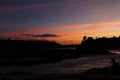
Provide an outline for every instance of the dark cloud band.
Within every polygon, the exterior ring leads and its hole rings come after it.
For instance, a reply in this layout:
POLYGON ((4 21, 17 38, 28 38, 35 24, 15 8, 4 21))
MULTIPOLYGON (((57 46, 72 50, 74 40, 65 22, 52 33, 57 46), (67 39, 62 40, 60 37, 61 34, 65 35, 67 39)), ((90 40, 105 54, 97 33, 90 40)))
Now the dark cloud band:
POLYGON ((20 36, 32 37, 38 37, 42 38, 53 37, 60 37, 58 35, 54 34, 42 34, 38 35, 30 34, 23 34, 20 36))

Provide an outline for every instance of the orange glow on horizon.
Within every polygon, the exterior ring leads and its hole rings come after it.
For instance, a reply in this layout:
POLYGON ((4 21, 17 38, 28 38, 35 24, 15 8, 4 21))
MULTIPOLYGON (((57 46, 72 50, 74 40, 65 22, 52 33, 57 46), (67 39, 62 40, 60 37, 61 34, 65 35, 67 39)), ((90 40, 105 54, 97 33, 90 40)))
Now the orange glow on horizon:
MULTIPOLYGON (((106 36, 106 37, 119 36, 120 30, 119 32, 120 28, 120 21, 115 21, 117 22, 102 22, 87 24, 73 25, 67 26, 55 27, 43 28, 32 30, 28 30, 20 31, 12 32, 2 33, 2 36, 7 37, 15 37, 16 34, 18 38, 20 36, 18 35, 25 34, 38 34, 51 33, 60 35, 60 37, 48 37, 44 39, 55 41, 58 42, 62 44, 80 44, 81 41, 83 36, 99 37, 106 36)), ((24 38, 27 39, 31 39, 29 38, 24 38)), ((40 39, 42 38, 38 38, 38 40, 40 39)))

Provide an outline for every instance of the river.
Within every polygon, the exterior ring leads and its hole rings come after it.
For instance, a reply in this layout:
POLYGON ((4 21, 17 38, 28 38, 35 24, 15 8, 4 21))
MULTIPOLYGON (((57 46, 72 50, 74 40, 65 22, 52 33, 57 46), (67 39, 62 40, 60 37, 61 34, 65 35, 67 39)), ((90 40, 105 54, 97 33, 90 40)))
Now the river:
POLYGON ((0 66, 0 72, 5 72, 20 71, 25 71, 37 73, 42 75, 49 74, 53 75, 56 74, 54 75, 59 74, 57 75, 62 74, 70 74, 77 73, 81 73, 89 69, 93 68, 97 68, 101 67, 110 66, 111 64, 111 57, 112 57, 118 62, 120 62, 120 54, 115 54, 111 55, 96 55, 86 56, 88 55, 74 59, 69 59, 65 60, 55 63, 44 64, 28 66, 0 66))

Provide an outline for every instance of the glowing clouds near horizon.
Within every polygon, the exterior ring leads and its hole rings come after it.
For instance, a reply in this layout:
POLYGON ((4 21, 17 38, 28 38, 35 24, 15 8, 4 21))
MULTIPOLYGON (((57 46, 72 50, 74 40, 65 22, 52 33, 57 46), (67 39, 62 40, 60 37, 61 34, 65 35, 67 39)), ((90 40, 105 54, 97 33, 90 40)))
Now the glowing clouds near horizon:
POLYGON ((79 44, 81 41, 83 36, 101 37, 103 36, 110 37, 115 36, 119 36, 120 28, 120 4, 120 0, 0 0, 0 36, 4 37, 5 38, 17 39, 30 40, 39 40, 43 39, 55 41, 64 44, 79 44), (24 34, 24 36, 20 35, 24 34))
POLYGON ((46 28, 41 28, 33 30, 29 30, 14 32, 9 32, 2 35, 6 37, 11 37, 23 39, 36 39, 38 40, 43 39, 55 41, 63 44, 79 44, 81 42, 82 38, 82 37, 86 35, 87 36, 98 37, 107 36, 105 37, 119 36, 120 29, 119 25, 120 27, 120 21, 115 21, 117 22, 102 22, 96 23, 86 24, 74 25, 66 26, 46 28), (21 37, 20 35, 21 35, 23 34, 25 35, 21 37), (45 33, 50 33, 48 34, 43 34, 45 33))

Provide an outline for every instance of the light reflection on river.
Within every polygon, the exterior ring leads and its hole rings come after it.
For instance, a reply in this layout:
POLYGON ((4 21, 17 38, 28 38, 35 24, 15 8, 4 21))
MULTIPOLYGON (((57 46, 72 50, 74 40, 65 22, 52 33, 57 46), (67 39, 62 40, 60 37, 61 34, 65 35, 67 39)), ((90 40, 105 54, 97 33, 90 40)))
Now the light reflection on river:
POLYGON ((21 66, 8 66, 4 67, 6 66, 1 66, 0 68, 0 72, 5 72, 18 71, 16 70, 22 71, 26 71, 38 73, 43 75, 44 74, 66 74, 79 73, 83 72, 91 68, 98 67, 96 68, 101 67, 109 66, 110 64, 110 62, 111 56, 118 62, 120 62, 120 55, 93 55, 95 56, 86 56, 75 59, 71 59, 60 61, 62 62, 54 63, 45 64, 30 66, 23 67, 21 66))

